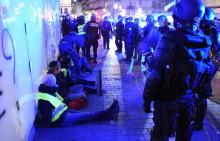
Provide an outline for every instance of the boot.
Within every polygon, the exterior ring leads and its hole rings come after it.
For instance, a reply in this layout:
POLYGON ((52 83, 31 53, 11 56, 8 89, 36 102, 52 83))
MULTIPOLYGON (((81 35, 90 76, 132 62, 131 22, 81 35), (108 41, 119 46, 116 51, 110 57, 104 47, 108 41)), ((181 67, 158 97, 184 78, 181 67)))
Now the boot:
POLYGON ((107 116, 105 117, 109 120, 113 120, 116 121, 118 118, 118 114, 120 109, 119 106, 118 100, 114 100, 111 106, 105 111, 107 116))
POLYGON ((199 123, 193 123, 192 126, 192 130, 194 131, 198 131, 203 130, 203 124, 202 123, 198 124, 199 123))
POLYGON ((83 89, 85 92, 86 90, 86 92, 91 94, 92 92, 92 94, 97 93, 97 90, 92 88, 86 87, 84 85, 83 89))
POLYGON ((117 100, 114 100, 114 102, 112 104, 107 110, 98 112, 94 114, 92 114, 90 118, 85 120, 81 120, 80 122, 96 121, 101 121, 112 120, 116 121, 118 118, 119 109, 119 105, 117 100))

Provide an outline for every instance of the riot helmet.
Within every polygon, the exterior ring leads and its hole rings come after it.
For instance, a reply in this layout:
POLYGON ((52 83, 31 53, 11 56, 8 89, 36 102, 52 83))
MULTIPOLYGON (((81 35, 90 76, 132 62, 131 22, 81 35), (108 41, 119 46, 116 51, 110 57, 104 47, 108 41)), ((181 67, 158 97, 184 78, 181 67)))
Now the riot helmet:
POLYGON ((129 18, 127 16, 125 19, 125 23, 126 25, 129 21, 129 18))
POLYGON ((118 15, 118 21, 122 21, 123 19, 124 18, 120 15, 118 15))
POLYGON ((93 14, 92 13, 90 21, 95 22, 96 22, 96 16, 97 15, 93 14))
POLYGON ((135 18, 134 21, 135 24, 139 24, 140 19, 139 18, 135 18))
POLYGON ((133 17, 129 16, 131 17, 128 17, 128 19, 131 23, 133 21, 133 17))
POLYGON ((70 20, 71 18, 70 14, 68 13, 66 13, 65 18, 65 19, 70 20))
POLYGON ((205 9, 205 13, 201 22, 200 23, 200 30, 201 28, 206 35, 210 34, 209 33, 209 30, 213 28, 216 28, 216 25, 214 21, 215 17, 214 10, 210 8, 206 7, 205 9))
POLYGON ((168 24, 168 21, 166 16, 164 15, 160 15, 157 20, 159 24, 159 27, 162 27, 168 24))
POLYGON ((208 7, 205 8, 205 13, 203 17, 203 19, 209 21, 213 21, 215 17, 215 14, 213 9, 208 7))
POLYGON ((106 15, 103 20, 106 21, 107 21, 108 17, 106 15))
POLYGON ((154 16, 152 15, 147 15, 146 20, 147 24, 154 24, 155 22, 154 16))
POLYGON ((201 0, 177 0, 175 5, 174 8, 173 12, 174 26, 175 28, 180 29, 186 30, 192 32, 194 32, 198 30, 199 24, 202 19, 205 12, 205 7, 201 0))
POLYGON ((85 23, 85 18, 82 14, 81 16, 77 17, 77 21, 79 25, 80 23, 80 25, 85 23))

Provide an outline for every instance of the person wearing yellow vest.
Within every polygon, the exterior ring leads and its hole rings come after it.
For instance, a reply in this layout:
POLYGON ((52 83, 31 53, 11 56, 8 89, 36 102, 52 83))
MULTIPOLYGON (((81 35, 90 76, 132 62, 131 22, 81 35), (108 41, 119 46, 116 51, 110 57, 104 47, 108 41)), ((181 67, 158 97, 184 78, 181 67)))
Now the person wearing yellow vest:
POLYGON ((72 87, 75 85, 71 82, 71 78, 66 76, 68 76, 68 70, 66 69, 61 69, 60 63, 57 61, 52 61, 51 63, 50 61, 49 67, 48 74, 53 74, 56 78, 58 86, 58 92, 65 100, 65 102, 70 102, 68 101, 74 100, 78 98, 82 97, 86 98, 86 96, 83 90, 82 90, 78 92, 74 91, 72 87))
MULTIPOLYGON (((73 79, 70 75, 70 70, 67 68, 61 68, 61 65, 59 61, 51 61, 49 64, 48 69, 48 73, 51 74, 55 75, 56 79, 57 79, 57 83, 59 87, 58 88, 58 93, 63 97, 66 99, 73 100, 74 98, 85 97, 85 93, 82 92, 91 93, 96 93, 96 89, 88 88, 84 86, 83 85, 81 91, 77 90, 79 92, 76 92, 75 87, 75 86, 80 85, 82 84, 77 82, 79 81, 77 80, 73 81, 74 77, 73 79)), ((87 85, 92 82, 88 81, 87 85)), ((95 85, 94 83, 91 84, 95 85)), ((87 82, 86 80, 85 82, 87 82)))
POLYGON ((95 121, 114 120, 116 121, 118 117, 119 109, 119 105, 117 100, 114 100, 114 101, 110 107, 106 110, 93 113, 89 112, 83 112, 69 109, 68 107, 63 101, 62 97, 60 97, 58 93, 57 95, 57 90, 56 77, 52 74, 47 74, 44 79, 42 84, 39 87, 39 91, 36 97, 36 98, 38 105, 38 113, 36 118, 37 118, 38 123, 35 123, 35 127, 39 127, 43 126, 44 127, 65 126, 70 126, 77 123, 82 123, 95 121))
POLYGON ((84 31, 85 23, 85 18, 82 14, 81 16, 77 17, 77 23, 76 30, 77 34, 76 39, 76 50, 79 54, 79 49, 83 50, 82 51, 82 55, 85 56, 85 44, 86 32, 84 31))

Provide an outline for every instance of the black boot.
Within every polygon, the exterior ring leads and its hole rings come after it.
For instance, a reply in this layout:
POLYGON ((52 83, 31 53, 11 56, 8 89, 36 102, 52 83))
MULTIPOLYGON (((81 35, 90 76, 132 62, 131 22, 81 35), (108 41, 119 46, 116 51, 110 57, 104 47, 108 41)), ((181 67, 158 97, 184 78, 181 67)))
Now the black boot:
POLYGON ((118 100, 114 100, 111 106, 105 111, 106 113, 106 117, 108 120, 112 120, 116 121, 118 118, 118 114, 120 109, 119 106, 118 100))
POLYGON ((114 102, 112 104, 107 110, 98 112, 92 115, 89 120, 87 118, 86 122, 91 121, 101 121, 112 120, 116 121, 118 118, 119 109, 119 105, 117 100, 114 100, 114 102))
POLYGON ((86 91, 88 93, 92 93, 93 94, 97 93, 97 90, 92 88, 86 87, 84 85, 83 90, 86 91))
POLYGON ((192 130, 195 131, 199 131, 203 130, 203 123, 193 123, 192 126, 192 130))

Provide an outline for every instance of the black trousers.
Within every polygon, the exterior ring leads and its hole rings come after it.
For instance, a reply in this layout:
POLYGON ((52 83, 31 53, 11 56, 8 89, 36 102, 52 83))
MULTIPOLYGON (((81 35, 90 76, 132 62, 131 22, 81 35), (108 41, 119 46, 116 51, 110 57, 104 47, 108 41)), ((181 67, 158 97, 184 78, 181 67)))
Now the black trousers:
POLYGON ((186 99, 188 100, 171 101, 167 102, 155 101, 154 106, 154 116, 153 120, 155 124, 151 133, 151 137, 150 141, 168 141, 169 139, 169 135, 172 130, 176 130, 176 141, 189 141, 191 140, 192 132, 191 123, 193 115, 192 110, 193 112, 193 98, 192 100, 186 99))
POLYGON ((116 37, 115 39, 115 43, 118 51, 121 52, 122 50, 122 41, 123 41, 122 37, 116 37))
POLYGON ((199 99, 195 99, 194 108, 194 124, 198 126, 202 126, 201 127, 203 126, 203 122, 206 114, 207 104, 207 98, 197 98, 199 99))
POLYGON ((86 42, 86 56, 87 58, 91 58, 90 49, 92 45, 93 47, 93 51, 94 59, 98 58, 97 57, 97 52, 98 44, 98 40, 96 40, 88 39, 86 42))
POLYGON ((109 49, 110 35, 108 32, 106 33, 102 33, 103 41, 103 46, 104 48, 108 48, 109 49))

